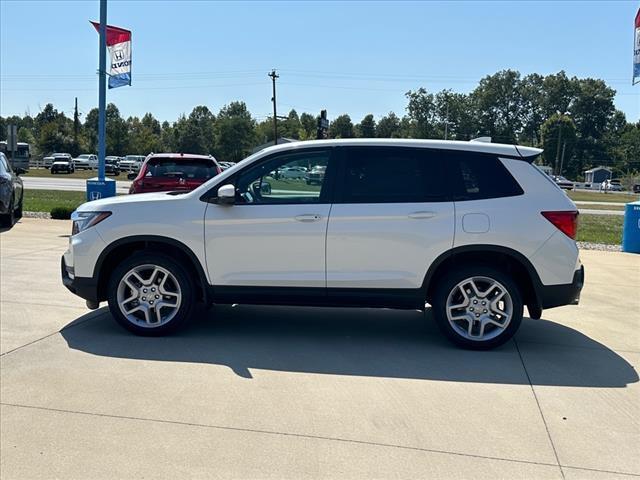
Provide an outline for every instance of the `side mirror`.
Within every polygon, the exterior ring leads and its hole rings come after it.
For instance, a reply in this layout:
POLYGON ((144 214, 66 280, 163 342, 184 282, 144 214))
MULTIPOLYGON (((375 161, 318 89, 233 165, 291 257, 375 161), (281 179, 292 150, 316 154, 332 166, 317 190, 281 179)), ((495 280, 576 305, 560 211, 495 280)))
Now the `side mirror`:
POLYGON ((222 204, 231 205, 235 203, 235 196, 236 190, 234 185, 230 184, 226 184, 218 188, 217 195, 217 203, 222 204))
POLYGON ((127 175, 127 179, 130 180, 134 180, 137 176, 137 174, 135 173, 128 173, 127 175))

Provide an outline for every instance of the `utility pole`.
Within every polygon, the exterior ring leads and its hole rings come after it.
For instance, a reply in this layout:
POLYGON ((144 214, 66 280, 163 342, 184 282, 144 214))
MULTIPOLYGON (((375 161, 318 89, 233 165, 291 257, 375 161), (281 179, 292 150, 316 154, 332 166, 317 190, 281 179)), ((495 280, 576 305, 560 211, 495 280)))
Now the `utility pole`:
POLYGON ((558 175, 562 176, 562 172, 565 154, 566 145, 566 141, 564 142, 563 142, 561 158, 560 163, 560 169, 558 175))
MULTIPOLYGON (((560 164, 560 156, 562 133, 562 121, 560 117, 559 116, 558 125, 558 138, 557 147, 556 158, 556 162, 555 166, 557 172, 557 169, 560 164)), ((560 175, 560 171, 556 174, 560 175)))
POLYGON ((276 96, 276 79, 280 77, 277 74, 275 68, 268 75, 272 80, 272 88, 273 94, 272 98, 273 106, 273 114, 274 136, 274 145, 277 145, 278 141, 277 124, 277 119, 276 96))
POLYGON ((446 110, 445 123, 445 129, 444 140, 447 140, 448 134, 448 127, 449 105, 447 100, 446 110))
POLYGON ((74 118, 73 123, 74 121, 74 143, 77 148, 78 143, 79 123, 78 106, 78 102, 77 97, 75 97, 74 118))

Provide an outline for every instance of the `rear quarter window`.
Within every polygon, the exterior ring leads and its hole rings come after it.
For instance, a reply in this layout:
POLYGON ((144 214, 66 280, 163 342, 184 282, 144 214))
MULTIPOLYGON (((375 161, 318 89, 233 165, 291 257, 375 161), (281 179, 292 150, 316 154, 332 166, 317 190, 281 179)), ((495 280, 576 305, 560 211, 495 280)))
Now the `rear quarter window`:
POLYGON ((508 197, 522 195, 523 190, 497 156, 473 153, 461 152, 453 154, 450 164, 450 171, 455 201, 464 201, 508 197))

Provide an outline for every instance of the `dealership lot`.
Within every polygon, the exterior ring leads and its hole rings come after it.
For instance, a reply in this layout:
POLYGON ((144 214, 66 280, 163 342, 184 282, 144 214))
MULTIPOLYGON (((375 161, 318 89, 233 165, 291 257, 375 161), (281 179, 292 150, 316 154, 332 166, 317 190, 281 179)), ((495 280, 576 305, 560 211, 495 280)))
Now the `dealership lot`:
POLYGON ((200 310, 188 330, 171 338, 138 338, 124 331, 113 322, 106 308, 91 312, 59 283, 59 259, 71 230, 69 222, 25 219, 0 237, 1 478, 174 478, 178 477, 227 478, 624 478, 640 474, 640 392, 637 369, 640 364, 640 255, 586 251, 581 254, 587 274, 580 305, 545 311, 542 320, 525 320, 516 340, 490 353, 466 351, 452 347, 419 312, 239 306, 200 310))

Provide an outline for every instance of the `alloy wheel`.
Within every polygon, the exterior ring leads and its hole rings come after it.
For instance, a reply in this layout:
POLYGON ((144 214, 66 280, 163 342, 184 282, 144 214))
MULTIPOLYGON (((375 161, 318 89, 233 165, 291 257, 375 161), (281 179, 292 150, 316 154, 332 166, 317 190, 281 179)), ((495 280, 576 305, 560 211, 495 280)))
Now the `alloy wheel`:
POLYGON ((513 301, 507 289, 499 282, 491 278, 483 276, 474 276, 459 282, 449 293, 446 305, 446 313, 449 324, 457 334, 466 339, 474 341, 486 341, 497 337, 508 327, 513 317, 513 301))
POLYGON ((135 325, 148 328, 155 328, 166 324, 172 320, 179 311, 182 300, 182 293, 179 283, 174 275, 169 270, 156 265, 147 264, 134 267, 121 277, 117 291, 117 302, 121 312, 128 321, 135 325))

